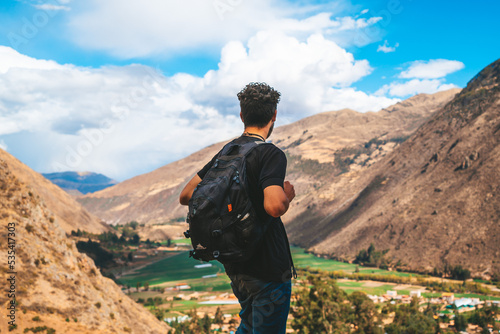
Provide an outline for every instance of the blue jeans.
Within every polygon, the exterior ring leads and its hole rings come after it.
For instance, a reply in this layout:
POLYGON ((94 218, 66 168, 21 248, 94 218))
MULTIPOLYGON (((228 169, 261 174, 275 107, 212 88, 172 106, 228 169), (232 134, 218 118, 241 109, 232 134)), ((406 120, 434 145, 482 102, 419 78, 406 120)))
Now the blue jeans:
POLYGON ((291 281, 281 282, 269 282, 260 280, 247 275, 230 275, 232 289, 241 306, 240 316, 241 322, 235 334, 280 334, 286 332, 286 324, 290 306, 291 288, 291 281))

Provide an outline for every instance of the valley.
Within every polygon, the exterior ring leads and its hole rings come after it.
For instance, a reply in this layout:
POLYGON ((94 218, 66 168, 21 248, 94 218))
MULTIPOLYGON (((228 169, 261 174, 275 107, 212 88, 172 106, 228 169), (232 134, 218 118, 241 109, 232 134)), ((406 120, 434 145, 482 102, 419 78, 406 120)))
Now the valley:
MULTIPOLYGON (((499 230, 500 150, 500 63, 499 59, 477 74, 463 90, 454 89, 433 94, 420 94, 377 112, 359 113, 349 109, 321 113, 275 129, 271 141, 286 152, 288 163, 287 179, 295 185, 297 195, 283 219, 300 276, 294 283, 288 331, 302 333, 301 328, 320 328, 326 323, 335 323, 345 332, 361 330, 372 333, 398 333, 413 327, 426 328, 425 333, 454 333, 465 330, 475 334, 498 330, 500 293, 499 230)), ((188 258, 189 241, 180 238, 185 228, 186 209, 178 204, 179 193, 188 180, 223 146, 221 141, 183 159, 96 192, 73 197, 0 148, 0 221, 6 226, 16 225, 16 301, 1 296, 2 305, 17 305, 18 323, 2 327, 1 331, 87 333, 97 332, 156 333, 174 332, 197 333, 215 331, 230 333, 238 323, 238 305, 220 263, 199 263, 188 258)), ((4 281, 12 274, 5 269, 0 273, 4 281)), ((8 231, 4 229, 2 243, 7 247, 8 231)), ((3 324, 8 324, 6 314, 2 314, 3 324)))

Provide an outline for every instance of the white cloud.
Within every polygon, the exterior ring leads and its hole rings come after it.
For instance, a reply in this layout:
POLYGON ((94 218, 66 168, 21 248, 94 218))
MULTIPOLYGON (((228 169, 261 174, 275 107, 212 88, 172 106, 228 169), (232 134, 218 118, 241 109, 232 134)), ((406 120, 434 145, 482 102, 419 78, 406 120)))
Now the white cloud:
POLYGON ((11 69, 19 68, 30 69, 38 69, 43 70, 58 69, 63 67, 54 61, 40 60, 23 55, 19 53, 12 48, 0 45, 0 74, 8 72, 11 69))
POLYGON ((422 79, 435 79, 444 77, 447 75, 462 69, 466 66, 462 62, 454 60, 438 59, 433 59, 428 61, 415 61, 411 63, 408 69, 400 73, 399 78, 405 78, 409 79, 413 78, 422 79))
POLYGON ((339 89, 329 88, 327 91, 327 98, 324 102, 324 110, 338 110, 346 108, 352 109, 358 111, 377 111, 381 109, 394 104, 400 101, 399 99, 389 98, 382 96, 370 95, 352 88, 339 89))
POLYGON ((395 52, 397 47, 399 46, 399 43, 396 43, 393 47, 389 46, 388 42, 389 41, 385 40, 383 45, 379 45, 377 49, 377 52, 381 52, 388 53, 395 52))
POLYGON ((395 103, 400 100, 366 94, 349 87, 354 82, 371 73, 372 69, 366 60, 357 60, 337 44, 320 34, 313 34, 303 41, 275 30, 256 33, 246 44, 236 41, 227 43, 222 50, 218 69, 207 72, 203 77, 180 73, 167 77, 157 73, 150 67, 135 65, 121 67, 111 66, 94 69, 54 63, 27 57, 7 48, 0 48, 0 135, 16 156, 24 156, 36 170, 44 172, 60 169, 89 170, 103 173, 119 180, 143 173, 180 158, 212 143, 238 135, 242 130, 236 93, 250 81, 265 81, 282 92, 282 100, 279 106, 279 124, 285 124, 319 112, 349 107, 360 111, 377 110, 395 103), (33 149, 34 142, 39 149, 33 149))
POLYGON ((48 4, 38 4, 33 6, 35 7, 35 8, 48 11, 69 11, 70 9, 71 8, 67 6, 48 4))
POLYGON ((69 15, 69 27, 75 41, 82 47, 102 51, 124 58, 180 54, 197 50, 217 50, 230 41, 235 40, 246 41, 259 30, 276 30, 298 38, 302 41, 312 34, 319 33, 343 45, 357 43, 369 43, 371 39, 366 36, 356 38, 362 29, 377 23, 382 17, 359 18, 355 17, 336 17, 335 5, 329 4, 310 6, 300 6, 282 1, 256 0, 252 1, 206 0, 175 1, 153 0, 136 1, 130 0, 89 0, 84 3, 80 3, 78 8, 69 15))
POLYGON ((402 79, 413 79, 404 82, 396 81, 381 87, 374 95, 380 96, 389 95, 389 96, 404 97, 421 93, 425 93, 430 94, 454 88, 459 88, 455 85, 445 83, 445 76, 458 70, 464 68, 464 64, 460 61, 441 59, 434 59, 427 61, 415 61, 410 63, 407 69, 401 72, 398 77, 402 79))
POLYGON ((427 80, 429 79, 418 80, 420 79, 414 79, 403 83, 396 82, 386 85, 379 89, 375 94, 380 96, 387 95, 401 97, 406 97, 412 95, 423 93, 432 94, 441 91, 447 90, 453 88, 459 88, 453 84, 445 84, 443 80, 437 79, 427 80))
POLYGON ((7 151, 8 148, 6 144, 3 140, 0 140, 0 149, 7 151))

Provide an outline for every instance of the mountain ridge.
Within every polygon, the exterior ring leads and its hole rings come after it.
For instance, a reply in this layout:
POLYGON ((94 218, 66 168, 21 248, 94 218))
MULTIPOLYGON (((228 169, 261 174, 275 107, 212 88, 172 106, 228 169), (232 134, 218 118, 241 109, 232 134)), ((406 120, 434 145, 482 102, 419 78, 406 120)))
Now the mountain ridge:
POLYGON ((91 172, 79 172, 65 171, 67 172, 47 173, 40 174, 70 194, 80 195, 95 192, 117 184, 118 182, 102 174, 91 172))

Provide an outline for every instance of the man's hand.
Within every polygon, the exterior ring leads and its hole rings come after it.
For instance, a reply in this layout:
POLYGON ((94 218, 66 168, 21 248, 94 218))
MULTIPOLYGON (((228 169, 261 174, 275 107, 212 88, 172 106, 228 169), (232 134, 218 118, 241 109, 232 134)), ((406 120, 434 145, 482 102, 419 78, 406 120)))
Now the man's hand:
POLYGON ((284 184, 284 191, 287 197, 289 202, 290 202, 294 199, 295 195, 295 192, 294 187, 289 181, 285 181, 284 184))

